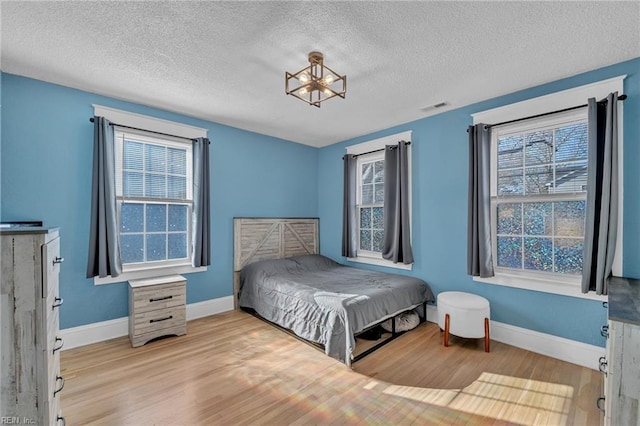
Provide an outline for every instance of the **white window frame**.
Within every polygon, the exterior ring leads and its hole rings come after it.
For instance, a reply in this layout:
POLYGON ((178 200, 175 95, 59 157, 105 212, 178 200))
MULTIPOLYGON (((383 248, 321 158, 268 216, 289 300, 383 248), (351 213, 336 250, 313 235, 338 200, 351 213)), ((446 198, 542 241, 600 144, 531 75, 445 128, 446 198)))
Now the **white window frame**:
MULTIPOLYGON (((626 75, 617 77, 543 96, 493 109, 472 114, 474 124, 484 123, 489 124, 503 122, 586 104, 588 99, 593 97, 599 100, 605 98, 608 94, 616 91, 620 94, 624 93, 623 81, 626 75)), ((580 278, 530 271, 504 270, 500 268, 495 268, 495 276, 488 278, 472 277, 475 281, 580 298, 604 301, 608 300, 607 296, 597 295, 592 292, 586 293, 581 292, 580 278)), ((613 275, 622 275, 623 219, 623 185, 619 186, 618 232, 613 267, 613 275)), ((623 103, 618 103, 619 163, 619 182, 623 183, 623 103)), ((492 149, 492 191, 495 175, 493 170, 497 161, 497 151, 492 149)), ((492 235, 495 257, 495 218, 492 216, 492 235)), ((492 205, 492 213, 496 207, 492 205)))
MULTIPOLYGON (((364 205, 361 203, 362 197, 362 177, 361 168, 364 163, 373 163, 380 160, 384 161, 384 150, 362 155, 357 157, 357 188, 356 195, 358 215, 358 231, 360 231, 360 212, 361 208, 379 207, 383 207, 383 203, 377 203, 364 205)), ((369 258, 387 261, 381 257, 381 253, 373 251, 363 250, 360 249, 360 232, 358 232, 357 244, 358 250, 358 257, 369 258)))
POLYGON ((121 208, 123 203, 158 204, 183 204, 187 206, 187 257, 183 259, 138 262, 134 263, 123 264, 123 272, 129 272, 146 270, 152 268, 160 268, 178 266, 186 266, 191 264, 192 252, 191 241, 193 198, 193 176, 192 153, 192 145, 184 140, 163 136, 155 136, 142 131, 126 129, 114 126, 115 134, 116 180, 116 199, 118 215, 118 229, 120 229, 121 219, 121 208), (123 162, 124 143, 128 139, 138 141, 143 143, 175 148, 186 149, 186 173, 187 179, 186 196, 185 200, 180 200, 144 197, 128 197, 123 194, 122 170, 121 166, 123 162))
MULTIPOLYGON (((362 155, 364 159, 368 161, 376 154, 379 154, 384 160, 384 152, 377 153, 373 154, 366 154, 372 151, 383 150, 386 145, 395 145, 402 140, 411 142, 412 131, 404 132, 387 136, 377 139, 346 147, 346 153, 350 155, 362 155)), ((380 253, 359 250, 359 215, 358 218, 358 248, 356 257, 347 258, 348 261, 388 267, 406 270, 412 270, 413 264, 394 263, 388 259, 383 259, 380 253)), ((411 178, 412 174, 411 145, 408 145, 408 160, 409 192, 409 216, 411 229, 413 234, 412 217, 412 189, 411 178)), ((358 162, 358 167, 357 200, 361 200, 359 192, 361 189, 360 181, 361 177, 359 172, 360 168, 360 162, 358 162)))
MULTIPOLYGON (((138 114, 94 104, 94 115, 104 117, 116 124, 154 132, 163 133, 177 136, 177 138, 128 129, 121 129, 127 133, 131 133, 141 137, 147 136, 151 139, 158 139, 167 144, 185 144, 180 138, 193 139, 200 137, 207 137, 207 129, 138 114)), ((117 277, 94 277, 94 285, 118 283, 134 279, 142 279, 168 275, 201 272, 207 271, 207 266, 197 267, 192 267, 191 258, 186 261, 167 261, 149 262, 145 264, 135 264, 123 265, 123 272, 117 277)), ((189 215, 188 224, 188 241, 191 246, 191 215, 189 215)), ((121 150, 116 150, 116 156, 121 155, 121 150)))

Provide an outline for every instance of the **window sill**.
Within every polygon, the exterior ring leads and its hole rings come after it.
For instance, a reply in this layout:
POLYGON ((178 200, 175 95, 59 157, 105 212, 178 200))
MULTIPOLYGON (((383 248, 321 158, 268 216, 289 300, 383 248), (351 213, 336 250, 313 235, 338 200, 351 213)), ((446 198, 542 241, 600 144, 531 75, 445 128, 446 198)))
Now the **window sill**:
POLYGON ((607 301, 609 297, 601 295, 596 295, 595 292, 581 293, 580 283, 576 281, 570 282, 565 282, 549 279, 545 279, 537 277, 528 277, 497 273, 494 277, 487 278, 473 277, 474 281, 485 283, 523 289, 554 294, 578 298, 601 301, 607 301))
POLYGON ((347 258, 348 261, 352 262, 361 263, 392 268, 406 270, 412 270, 413 264, 394 263, 390 261, 380 258, 376 258, 360 256, 353 258, 347 258))
POLYGON ((194 267, 188 264, 186 265, 175 265, 141 269, 130 271, 125 271, 117 277, 106 277, 102 278, 96 277, 94 279, 94 285, 98 285, 124 282, 129 280, 151 278, 168 275, 194 273, 207 271, 207 266, 199 267, 194 267))

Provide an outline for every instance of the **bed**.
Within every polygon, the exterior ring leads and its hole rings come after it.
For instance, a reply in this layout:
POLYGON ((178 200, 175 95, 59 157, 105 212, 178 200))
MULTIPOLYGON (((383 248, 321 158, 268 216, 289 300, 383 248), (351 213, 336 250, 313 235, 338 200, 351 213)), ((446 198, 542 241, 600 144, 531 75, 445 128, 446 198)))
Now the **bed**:
MULTIPOLYGON (((425 303, 434 300, 433 293, 427 284, 418 278, 345 266, 319 254, 318 233, 318 219, 278 218, 235 218, 234 223, 234 261, 236 306, 254 312, 262 318, 292 332, 299 337, 322 346, 326 354, 349 365, 356 359, 354 355, 356 335, 404 312, 419 308, 424 319, 425 303)), ((400 333, 392 332, 393 339, 400 333)))

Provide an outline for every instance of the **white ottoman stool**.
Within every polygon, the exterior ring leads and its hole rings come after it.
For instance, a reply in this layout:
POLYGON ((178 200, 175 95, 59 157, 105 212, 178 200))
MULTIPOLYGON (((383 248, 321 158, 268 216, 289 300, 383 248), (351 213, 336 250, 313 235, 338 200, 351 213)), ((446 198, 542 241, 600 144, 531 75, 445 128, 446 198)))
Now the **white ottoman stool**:
POLYGON ((443 292, 438 294, 437 299, 438 322, 439 326, 444 332, 444 346, 448 348, 449 338, 449 333, 464 338, 484 338, 485 348, 485 352, 490 352, 490 334, 489 330, 490 310, 489 302, 486 298, 469 293, 454 291, 443 292))

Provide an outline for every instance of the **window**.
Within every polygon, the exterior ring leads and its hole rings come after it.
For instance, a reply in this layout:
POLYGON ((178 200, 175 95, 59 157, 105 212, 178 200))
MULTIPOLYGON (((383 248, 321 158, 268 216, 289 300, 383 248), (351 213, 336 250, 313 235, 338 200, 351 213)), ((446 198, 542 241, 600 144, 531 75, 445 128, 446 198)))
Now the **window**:
POLYGON ((120 245, 124 271, 151 264, 181 264, 190 263, 190 222, 192 206, 192 164, 191 145, 187 143, 123 131, 118 129, 115 133, 116 147, 116 187, 120 224, 120 245))
POLYGON ((358 156, 358 182, 357 205, 359 222, 358 255, 373 257, 381 257, 384 234, 383 216, 384 182, 384 151, 358 156))
MULTIPOLYGON (((386 145, 396 145, 400 140, 411 141, 411 132, 409 131, 347 147, 347 153, 357 155, 357 189, 356 198, 358 222, 358 242, 357 257, 347 259, 351 261, 386 266, 401 269, 412 269, 412 265, 407 265, 400 263, 394 263, 381 257, 384 234, 384 209, 383 205, 384 193, 384 149, 386 145)), ((411 150, 409 145, 409 176, 411 181, 411 150)), ((411 207, 411 199, 408 203, 411 207)))
POLYGON ((497 273, 501 267, 506 270, 579 276, 582 270, 582 262, 587 182, 587 125, 586 108, 576 114, 554 115, 531 122, 522 122, 496 129, 492 134, 492 148, 497 159, 494 163, 492 182, 492 219, 494 256, 497 273))
POLYGON ((104 117, 123 127, 114 127, 116 163, 116 192, 119 223, 121 256, 123 263, 123 273, 116 277, 94 278, 94 283, 98 285, 160 276, 207 271, 207 266, 197 267, 192 266, 192 242, 193 176, 191 139, 207 136, 207 129, 93 104, 95 115, 104 117), (154 132, 176 136, 165 136, 154 132), (146 130, 134 130, 127 127, 146 130))
MULTIPOLYGON (((587 183, 586 166, 587 158, 585 125, 587 117, 583 109, 566 112, 492 128, 492 141, 493 147, 491 184, 492 206, 492 241, 495 276, 490 278, 473 277, 475 281, 596 300, 606 300, 606 297, 580 293, 587 183)), ((588 98, 602 99, 612 92, 623 93, 624 75, 472 114, 474 124, 503 122, 565 109, 585 104, 588 98)), ((618 231, 616 253, 613 264, 613 275, 622 275, 622 208, 618 217, 618 231)), ((623 105, 619 105, 618 125, 619 139, 619 178, 622 183, 623 169, 623 105)))

